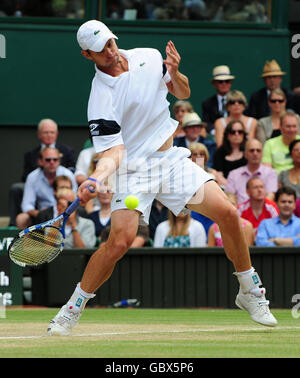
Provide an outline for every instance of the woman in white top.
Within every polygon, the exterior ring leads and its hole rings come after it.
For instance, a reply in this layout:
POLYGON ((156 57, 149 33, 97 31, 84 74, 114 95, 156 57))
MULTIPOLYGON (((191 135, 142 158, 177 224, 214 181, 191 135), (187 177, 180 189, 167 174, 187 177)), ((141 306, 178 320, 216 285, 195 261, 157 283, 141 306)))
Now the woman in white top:
POLYGON ((222 145, 224 132, 226 126, 230 121, 237 120, 242 121, 246 128, 248 140, 255 137, 257 126, 257 120, 254 118, 246 116, 243 114, 247 106, 247 102, 246 98, 242 92, 237 90, 233 90, 227 94, 227 101, 226 106, 228 113, 228 117, 224 118, 220 118, 215 121, 215 140, 218 148, 222 145))
POLYGON ((199 222, 191 218, 190 213, 181 212, 177 217, 169 210, 169 219, 159 224, 156 229, 154 237, 154 247, 169 247, 173 248, 184 247, 202 247, 206 246, 206 233, 203 225, 199 222))

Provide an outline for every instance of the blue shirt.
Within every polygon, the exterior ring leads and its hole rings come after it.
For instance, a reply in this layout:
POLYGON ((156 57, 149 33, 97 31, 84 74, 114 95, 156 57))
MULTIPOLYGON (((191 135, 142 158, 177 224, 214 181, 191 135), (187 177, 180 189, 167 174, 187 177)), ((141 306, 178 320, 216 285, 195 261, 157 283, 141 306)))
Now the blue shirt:
POLYGON ((287 224, 283 224, 280 220, 279 216, 274 218, 265 219, 261 221, 258 228, 256 240, 256 246, 277 246, 274 242, 269 241, 270 238, 292 238, 294 246, 300 246, 300 219, 293 214, 291 218, 287 224))
MULTIPOLYGON (((40 210, 44 208, 51 207, 56 204, 56 200, 54 195, 53 188, 44 174, 42 168, 38 168, 33 171, 27 176, 24 188, 24 192, 21 207, 23 212, 25 213, 31 210, 37 209, 40 210)), ((77 187, 76 180, 74 174, 68 169, 62 166, 58 166, 56 172, 56 176, 64 175, 69 177, 72 182, 72 188, 76 193, 77 187)))

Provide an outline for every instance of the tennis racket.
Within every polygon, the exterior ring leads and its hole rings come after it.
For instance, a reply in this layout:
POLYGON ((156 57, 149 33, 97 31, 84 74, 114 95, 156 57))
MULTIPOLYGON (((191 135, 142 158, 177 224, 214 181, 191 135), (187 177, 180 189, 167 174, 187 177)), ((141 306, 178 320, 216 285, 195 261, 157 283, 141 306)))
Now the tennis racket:
MULTIPOLYGON (((37 266, 47 262, 48 263, 52 261, 60 254, 64 247, 65 231, 65 225, 70 215, 79 207, 80 203, 79 197, 67 208, 65 212, 53 219, 30 227, 20 232, 13 240, 8 249, 10 259, 15 263, 23 267, 28 266, 37 266)), ((95 191, 94 187, 90 185, 88 188, 91 193, 95 191)))

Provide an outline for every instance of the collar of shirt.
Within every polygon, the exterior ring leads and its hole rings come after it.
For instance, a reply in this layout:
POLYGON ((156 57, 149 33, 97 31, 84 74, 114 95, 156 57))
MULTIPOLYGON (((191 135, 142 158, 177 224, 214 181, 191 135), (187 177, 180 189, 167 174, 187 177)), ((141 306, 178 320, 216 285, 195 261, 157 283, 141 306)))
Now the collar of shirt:
POLYGON ((285 224, 281 222, 280 218, 279 216, 275 218, 274 219, 275 223, 278 224, 283 224, 281 225, 286 226, 293 223, 296 218, 296 217, 293 213, 291 217, 288 222, 288 223, 285 224))
POLYGON ((259 167, 256 171, 253 172, 253 173, 249 171, 248 165, 246 165, 243 167, 241 167, 242 172, 240 173, 243 175, 248 175, 250 177, 259 176, 263 175, 262 174, 263 167, 261 163, 259 167))
POLYGON ((55 143, 53 143, 48 146, 42 143, 41 146, 41 150, 45 149, 47 147, 55 148, 56 147, 55 143))
MULTIPOLYGON (((95 65, 96 75, 96 77, 100 78, 100 80, 110 87, 112 87, 115 85, 122 75, 128 74, 130 72, 125 72, 120 75, 115 77, 107 74, 103 72, 95 65)), ((128 66, 130 71, 130 55, 129 51, 124 51, 126 50, 119 49, 119 53, 128 61, 128 66)))

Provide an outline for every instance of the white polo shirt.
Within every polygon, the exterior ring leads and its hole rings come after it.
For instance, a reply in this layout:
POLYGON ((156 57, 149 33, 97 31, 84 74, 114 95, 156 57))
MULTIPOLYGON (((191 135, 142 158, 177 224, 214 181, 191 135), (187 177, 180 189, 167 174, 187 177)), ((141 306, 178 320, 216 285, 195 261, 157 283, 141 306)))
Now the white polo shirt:
POLYGON ((119 50, 120 54, 125 57, 128 62, 129 70, 116 77, 105 74, 96 67, 96 73, 92 83, 88 106, 88 118, 91 135, 96 152, 101 152, 120 144, 124 144, 127 154, 127 161, 140 158, 145 159, 158 149, 176 130, 178 122, 170 118, 169 103, 166 98, 168 91, 166 84, 171 80, 159 51, 151 48, 137 48, 130 50, 119 50))

